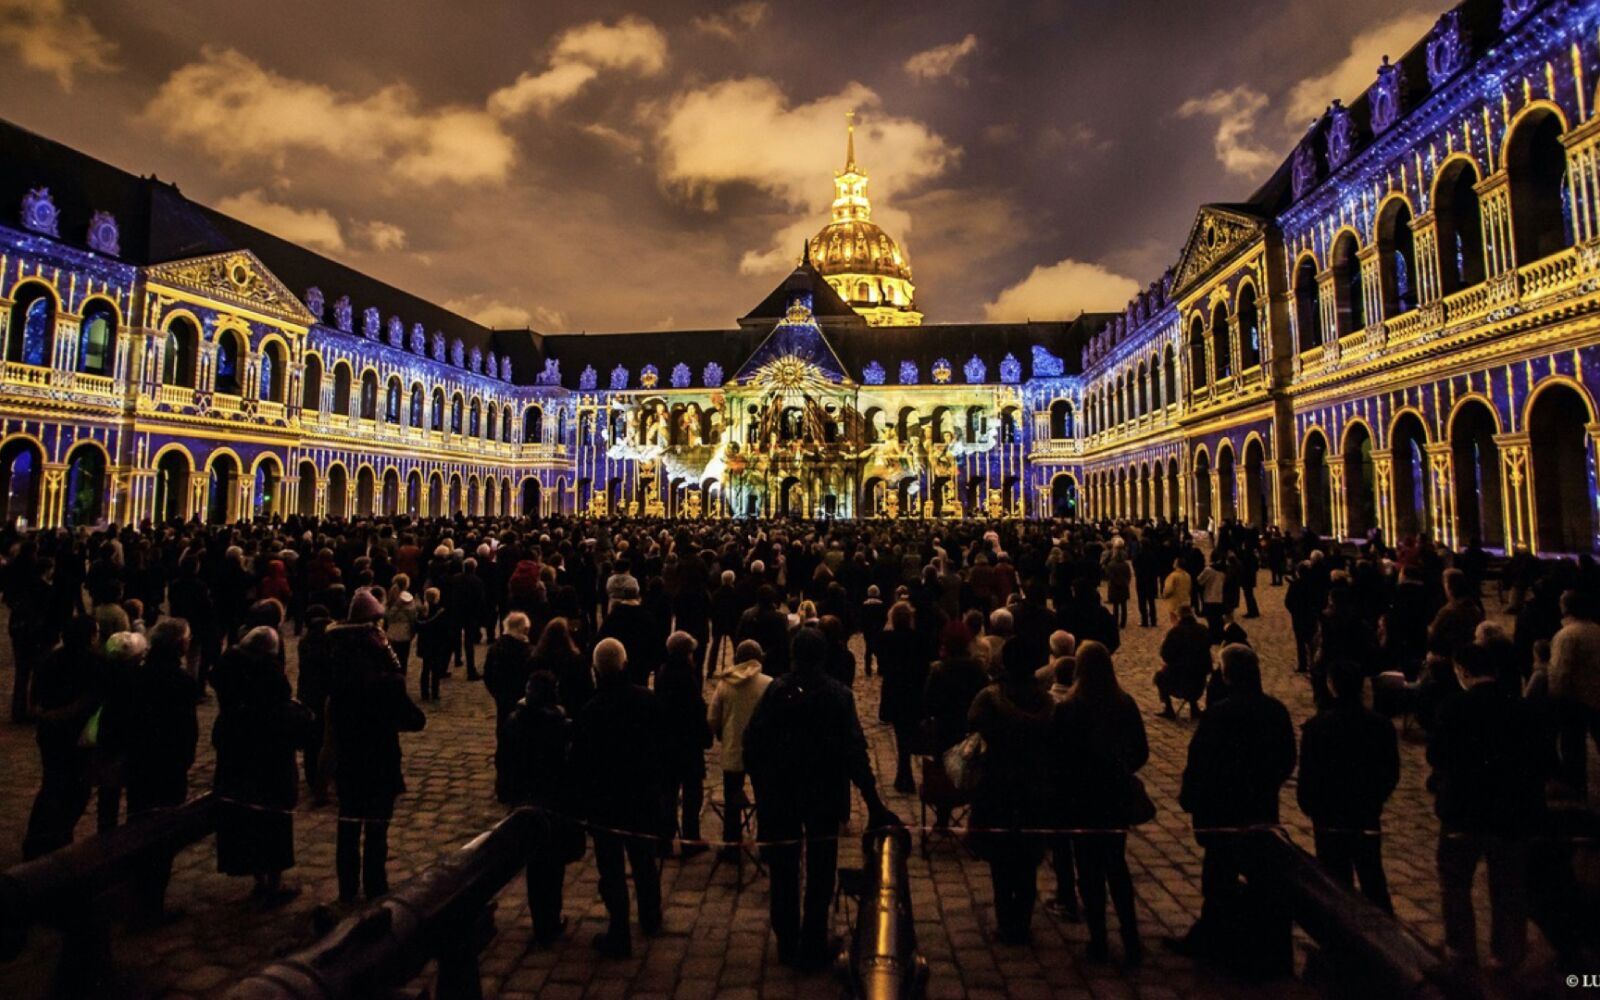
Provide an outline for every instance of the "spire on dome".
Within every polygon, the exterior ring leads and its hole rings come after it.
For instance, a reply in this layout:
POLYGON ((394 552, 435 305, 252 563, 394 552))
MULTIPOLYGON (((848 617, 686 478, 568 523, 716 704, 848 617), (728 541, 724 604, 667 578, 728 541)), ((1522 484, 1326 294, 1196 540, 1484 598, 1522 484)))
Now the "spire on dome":
POLYGON ((853 109, 846 112, 847 124, 847 149, 844 172, 849 173, 857 172, 854 145, 854 120, 857 112, 853 109))

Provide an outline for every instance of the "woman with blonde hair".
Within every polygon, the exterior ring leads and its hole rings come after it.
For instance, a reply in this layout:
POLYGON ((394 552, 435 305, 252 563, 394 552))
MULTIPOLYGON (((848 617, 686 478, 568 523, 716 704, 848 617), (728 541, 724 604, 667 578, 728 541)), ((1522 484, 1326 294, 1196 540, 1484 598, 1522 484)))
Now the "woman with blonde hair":
POLYGON ((396 573, 386 594, 385 629, 391 647, 394 651, 402 674, 407 670, 410 652, 416 631, 416 625, 420 612, 419 602, 409 590, 410 578, 406 573, 396 573))

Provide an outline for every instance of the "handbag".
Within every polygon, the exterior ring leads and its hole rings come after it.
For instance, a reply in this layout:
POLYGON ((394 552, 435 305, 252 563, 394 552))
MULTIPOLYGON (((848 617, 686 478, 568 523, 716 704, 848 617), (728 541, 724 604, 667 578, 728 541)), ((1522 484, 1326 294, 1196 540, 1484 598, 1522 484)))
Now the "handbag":
POLYGON ((968 796, 974 793, 982 781, 987 755, 987 746, 981 734, 974 732, 944 753, 942 760, 944 769, 957 791, 968 796))
POLYGON ((1123 811, 1123 820, 1129 827, 1141 825, 1155 819, 1157 808, 1148 794, 1142 781, 1136 775, 1128 774, 1124 796, 1123 811))

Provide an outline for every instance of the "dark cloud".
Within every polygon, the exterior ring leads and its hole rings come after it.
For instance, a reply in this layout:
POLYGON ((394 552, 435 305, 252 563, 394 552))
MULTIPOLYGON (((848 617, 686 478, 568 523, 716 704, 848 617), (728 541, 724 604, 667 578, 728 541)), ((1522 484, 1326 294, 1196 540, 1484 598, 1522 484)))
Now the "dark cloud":
POLYGON ((1111 275, 1148 283, 1175 254, 1199 203, 1245 197, 1294 143, 1304 111, 1361 85, 1373 46, 1406 47, 1437 7, 1389 0, 1286 4, 1255 0, 1198 5, 1152 0, 1005 3, 958 2, 833 4, 541 2, 277 4, 259 5, 56 0, 37 6, 61 59, 41 60, 27 37, 0 33, 0 114, 128 169, 177 181, 188 195, 306 234, 348 263, 467 312, 593 330, 725 326, 767 290, 802 235, 820 226, 842 151, 842 107, 862 106, 861 156, 883 224, 906 241, 930 322, 981 319, 996 301, 1037 303, 1042 276, 1111 275), (688 106, 722 118, 694 123, 673 116, 688 106), (1001 295, 1033 276, 1028 295, 1001 295))

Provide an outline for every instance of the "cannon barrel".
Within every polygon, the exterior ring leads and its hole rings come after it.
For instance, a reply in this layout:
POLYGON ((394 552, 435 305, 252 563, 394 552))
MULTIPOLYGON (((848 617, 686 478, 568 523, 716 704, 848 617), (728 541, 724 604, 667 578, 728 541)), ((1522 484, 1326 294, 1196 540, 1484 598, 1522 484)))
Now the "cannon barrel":
POLYGON ((132 817, 125 825, 81 840, 0 873, 0 961, 15 958, 25 948, 29 928, 38 921, 62 925, 85 921, 93 907, 91 900, 154 865, 167 864, 179 850, 208 836, 215 829, 215 798, 208 792, 176 808, 155 810, 132 817))
POLYGON ((863 838, 863 883, 854 937, 850 946, 848 978, 853 994, 866 1000, 905 1000, 922 996, 927 980, 926 960, 918 953, 906 861, 911 845, 910 833, 901 827, 869 831, 863 838))
POLYGON ((494 897, 527 863, 530 847, 544 820, 535 809, 520 809, 382 898, 351 915, 310 946, 275 961, 234 985, 225 996, 229 1000, 322 1000, 379 995, 404 985, 416 976, 431 958, 439 958, 439 995, 477 995, 477 955, 493 922, 487 920, 494 897))
POLYGON ((1390 997, 1469 997, 1480 992, 1451 968, 1442 954, 1424 941, 1410 927, 1348 887, 1333 880, 1313 857, 1281 834, 1265 834, 1248 851, 1247 877, 1287 903, 1297 924, 1343 968, 1390 997))

